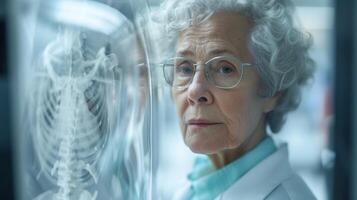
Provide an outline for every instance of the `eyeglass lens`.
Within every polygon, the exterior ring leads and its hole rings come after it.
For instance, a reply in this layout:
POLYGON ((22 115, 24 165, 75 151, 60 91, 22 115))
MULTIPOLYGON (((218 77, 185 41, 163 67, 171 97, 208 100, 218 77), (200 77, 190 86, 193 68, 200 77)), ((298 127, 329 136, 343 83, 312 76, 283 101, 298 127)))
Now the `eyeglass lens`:
MULTIPOLYGON (((242 70, 241 63, 238 59, 236 60, 224 57, 217 57, 208 61, 205 65, 205 70, 206 78, 215 85, 219 87, 231 87, 236 85, 240 81, 242 74, 242 70)), ((189 85, 193 78, 196 71, 199 66, 192 61, 188 59, 184 58, 171 58, 164 66, 164 75, 167 82, 171 85, 175 87, 184 87, 189 85)))

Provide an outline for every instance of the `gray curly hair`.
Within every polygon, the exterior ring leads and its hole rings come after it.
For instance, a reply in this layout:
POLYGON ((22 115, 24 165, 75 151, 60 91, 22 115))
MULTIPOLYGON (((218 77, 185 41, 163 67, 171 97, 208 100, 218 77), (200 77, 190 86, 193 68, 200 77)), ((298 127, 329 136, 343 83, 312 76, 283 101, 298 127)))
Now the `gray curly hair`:
POLYGON ((285 121, 287 113, 296 109, 301 101, 301 89, 313 76, 315 68, 314 62, 309 56, 308 51, 312 43, 312 39, 310 35, 302 31, 300 31, 293 18, 294 8, 293 3, 289 0, 167 0, 162 4, 160 13, 158 18, 160 22, 164 24, 164 28, 169 35, 177 38, 178 33, 193 25, 202 23, 215 13, 221 11, 238 12, 253 21, 254 26, 251 31, 248 43, 248 47, 254 59, 254 64, 261 79, 262 83, 261 96, 274 96, 278 91, 282 94, 274 110, 267 114, 267 123, 273 133, 276 133, 280 131, 285 121))

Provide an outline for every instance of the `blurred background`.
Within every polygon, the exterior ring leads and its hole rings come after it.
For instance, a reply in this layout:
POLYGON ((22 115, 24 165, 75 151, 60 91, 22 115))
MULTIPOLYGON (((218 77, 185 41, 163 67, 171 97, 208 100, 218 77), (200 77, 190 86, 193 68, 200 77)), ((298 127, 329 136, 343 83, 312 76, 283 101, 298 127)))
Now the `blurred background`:
MULTIPOLYGON (((313 83, 304 91, 302 103, 297 111, 289 114, 287 122, 282 130, 276 137, 288 141, 289 145, 291 163, 295 169, 304 179, 319 200, 339 199, 350 200, 357 199, 357 141, 357 103, 357 81, 357 34, 357 1, 307 0, 294 0, 297 7, 296 17, 300 23, 314 37, 314 45, 310 53, 318 66, 313 83)), ((159 115, 160 127, 160 135, 158 145, 154 147, 158 151, 157 160, 152 167, 156 169, 155 182, 159 199, 169 199, 172 193, 184 183, 187 174, 190 170, 195 157, 183 143, 180 135, 174 108, 167 88, 161 88, 158 93, 160 101, 165 102, 163 114, 159 115)), ((0 157, 1 161, 0 168, 0 191, 0 199, 14 199, 14 172, 13 157, 16 150, 13 145, 11 125, 12 121, 10 81, 11 66, 9 64, 10 52, 8 47, 12 45, 9 39, 10 29, 8 8, 9 0, 0 0, 0 157)), ((152 0, 147 3, 154 9, 160 4, 160 0, 152 0)))
POLYGON ((6 192, 0 195, 0 199, 14 199, 14 187, 13 174, 14 170, 13 165, 13 160, 12 158, 13 154, 11 142, 12 131, 11 130, 11 119, 12 113, 10 109, 9 70, 8 62, 7 39, 7 27, 6 18, 7 2, 3 0, 0 3, 0 157, 1 161, 0 170, 1 183, 0 181, 1 190, 6 192))

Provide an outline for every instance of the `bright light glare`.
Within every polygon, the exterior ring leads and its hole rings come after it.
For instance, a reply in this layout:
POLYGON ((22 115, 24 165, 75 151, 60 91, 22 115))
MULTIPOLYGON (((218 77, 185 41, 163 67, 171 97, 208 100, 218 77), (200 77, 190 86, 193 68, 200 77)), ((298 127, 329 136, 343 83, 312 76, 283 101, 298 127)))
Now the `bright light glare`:
POLYGON ((128 27, 128 20, 121 13, 114 9, 104 4, 92 1, 78 1, 63 0, 55 2, 46 3, 43 9, 47 9, 44 11, 45 15, 51 18, 55 21, 62 23, 76 26, 83 27, 109 35, 116 31, 119 28, 128 27))

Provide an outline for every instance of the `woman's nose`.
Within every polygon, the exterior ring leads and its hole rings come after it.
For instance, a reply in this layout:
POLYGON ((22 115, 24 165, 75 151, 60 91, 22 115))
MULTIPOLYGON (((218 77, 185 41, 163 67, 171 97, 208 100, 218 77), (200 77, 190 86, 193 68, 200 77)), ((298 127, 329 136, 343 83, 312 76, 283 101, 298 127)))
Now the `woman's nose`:
POLYGON ((209 83, 206 78, 203 70, 197 70, 193 78, 191 83, 188 88, 188 101, 190 105, 205 104, 209 104, 213 103, 213 97, 210 90, 210 86, 209 83))

